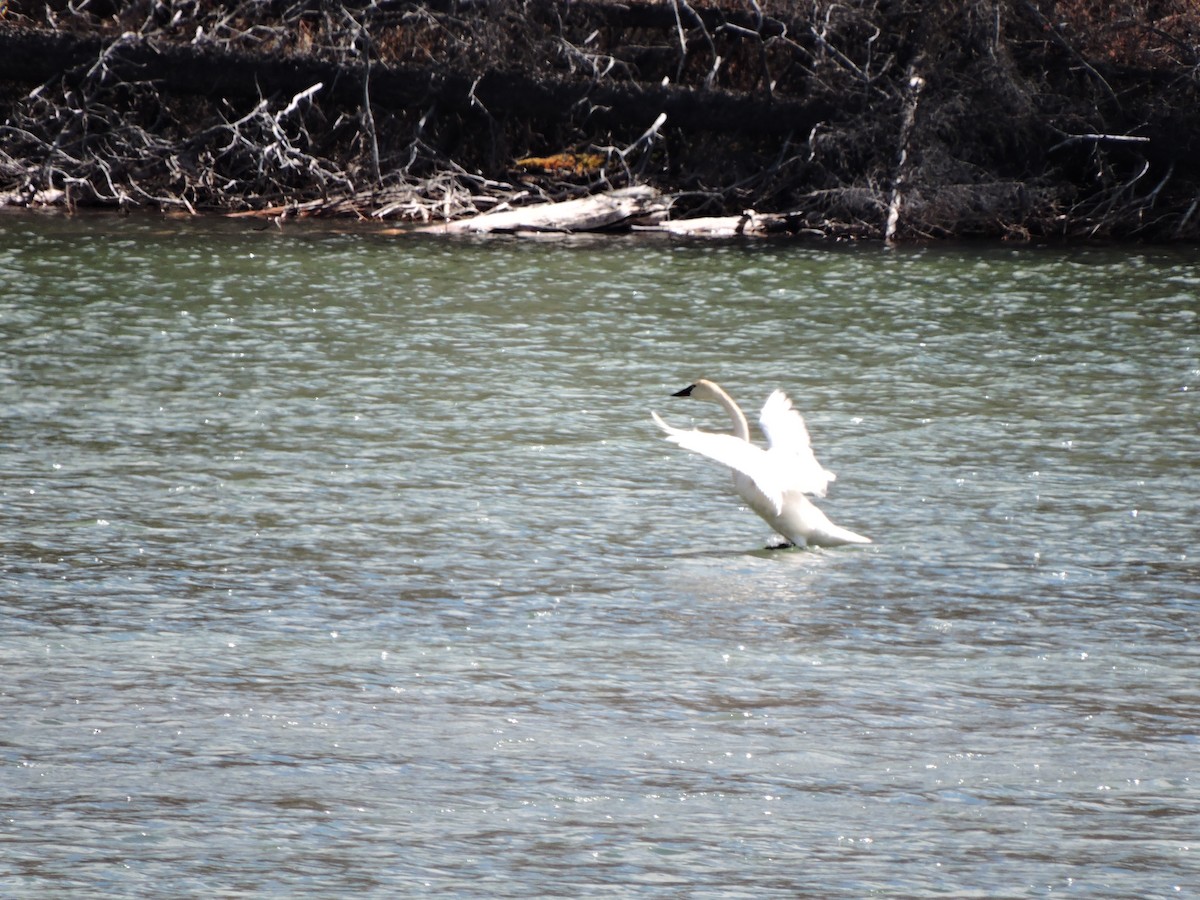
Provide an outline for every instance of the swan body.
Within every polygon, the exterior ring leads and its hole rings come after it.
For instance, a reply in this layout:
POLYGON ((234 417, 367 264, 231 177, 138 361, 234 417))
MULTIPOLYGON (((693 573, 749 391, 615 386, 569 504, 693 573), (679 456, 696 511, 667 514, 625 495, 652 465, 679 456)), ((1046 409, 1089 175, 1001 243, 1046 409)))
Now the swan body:
POLYGON ((797 546, 813 545, 828 546, 871 543, 870 539, 834 524, 806 495, 825 496, 829 485, 837 477, 816 460, 804 419, 783 391, 776 390, 769 396, 760 413, 760 424, 770 446, 764 449, 751 442, 749 424, 740 407, 718 384, 702 379, 673 395, 717 402, 729 413, 735 431, 731 434, 680 429, 670 426, 655 412, 650 413, 656 424, 666 432, 666 439, 684 448, 715 460, 732 469, 735 490, 749 506, 775 530, 797 546))

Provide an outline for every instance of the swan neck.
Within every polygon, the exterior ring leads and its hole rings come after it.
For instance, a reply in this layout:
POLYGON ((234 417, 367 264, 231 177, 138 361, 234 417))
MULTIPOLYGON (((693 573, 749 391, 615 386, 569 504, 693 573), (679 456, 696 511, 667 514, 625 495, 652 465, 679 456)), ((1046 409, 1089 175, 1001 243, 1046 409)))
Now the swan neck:
POLYGON ((750 442, 750 433, 748 421, 744 413, 735 401, 719 386, 713 385, 717 400, 728 413, 732 421, 735 435, 745 441, 750 442))

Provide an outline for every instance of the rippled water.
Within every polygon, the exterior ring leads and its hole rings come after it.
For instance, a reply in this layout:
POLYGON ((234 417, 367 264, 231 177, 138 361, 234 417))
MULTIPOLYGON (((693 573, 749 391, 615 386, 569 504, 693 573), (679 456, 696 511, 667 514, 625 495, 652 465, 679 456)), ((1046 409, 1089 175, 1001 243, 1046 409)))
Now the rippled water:
POLYGON ((441 242, 315 229, 7 216, 0 219, 0 575, 0 894, 6 897, 83 896, 864 896, 1195 896, 1200 887, 1200 524, 1200 256, 1195 251, 828 248, 647 242, 441 242), (733 497, 726 473, 661 441, 647 414, 723 428, 720 409, 667 396, 701 375, 721 381, 750 409, 780 386, 805 410, 821 461, 841 476, 823 507, 835 521, 876 539, 870 547, 764 552, 769 529, 733 497))

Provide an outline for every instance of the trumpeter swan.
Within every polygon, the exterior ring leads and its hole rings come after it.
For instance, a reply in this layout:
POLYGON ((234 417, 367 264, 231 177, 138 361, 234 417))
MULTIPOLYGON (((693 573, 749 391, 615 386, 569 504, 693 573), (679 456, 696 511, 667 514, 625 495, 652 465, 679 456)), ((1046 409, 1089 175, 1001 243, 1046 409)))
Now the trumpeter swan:
POLYGON ((769 396, 760 413, 760 423, 770 446, 765 450, 751 442, 749 425, 745 415, 735 401, 715 382, 700 380, 671 396, 715 401, 724 408, 732 420, 734 433, 728 434, 674 428, 652 411, 653 420, 666 432, 666 439, 682 447, 715 460, 731 468, 736 491, 750 507, 776 531, 797 546, 813 545, 828 546, 852 543, 871 543, 870 539, 834 524, 805 495, 825 496, 828 485, 837 477, 818 463, 812 450, 810 437, 802 416, 783 391, 776 390, 769 396))

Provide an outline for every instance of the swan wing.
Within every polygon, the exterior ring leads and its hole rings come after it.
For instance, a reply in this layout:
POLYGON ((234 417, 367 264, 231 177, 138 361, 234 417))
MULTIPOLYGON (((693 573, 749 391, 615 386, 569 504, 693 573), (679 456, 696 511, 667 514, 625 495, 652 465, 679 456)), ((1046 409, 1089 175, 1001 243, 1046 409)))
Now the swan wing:
POLYGON ((669 425, 652 411, 653 420, 666 432, 666 439, 683 448, 715 460, 748 477, 774 507, 777 513, 782 511, 785 486, 774 460, 761 448, 730 434, 679 429, 669 425))
POLYGON ((768 454, 773 458, 780 472, 786 473, 786 489, 808 493, 823 497, 826 493, 828 484, 836 479, 836 475, 819 464, 812 449, 810 436, 802 415, 783 391, 777 389, 769 396, 760 413, 760 423, 769 443, 768 454))

